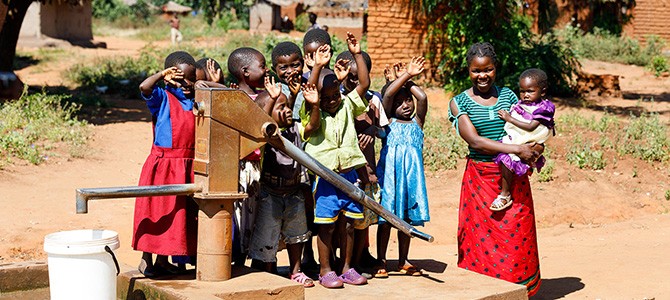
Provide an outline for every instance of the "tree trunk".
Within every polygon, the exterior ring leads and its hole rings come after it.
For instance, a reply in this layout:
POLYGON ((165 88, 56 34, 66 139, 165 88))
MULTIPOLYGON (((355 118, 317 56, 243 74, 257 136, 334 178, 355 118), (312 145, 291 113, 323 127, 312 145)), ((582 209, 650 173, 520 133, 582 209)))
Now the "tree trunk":
POLYGON ((22 23, 26 13, 32 1, 28 0, 9 0, 7 4, 7 12, 0 33, 0 71, 9 72, 13 71, 13 63, 16 52, 16 47, 22 23))

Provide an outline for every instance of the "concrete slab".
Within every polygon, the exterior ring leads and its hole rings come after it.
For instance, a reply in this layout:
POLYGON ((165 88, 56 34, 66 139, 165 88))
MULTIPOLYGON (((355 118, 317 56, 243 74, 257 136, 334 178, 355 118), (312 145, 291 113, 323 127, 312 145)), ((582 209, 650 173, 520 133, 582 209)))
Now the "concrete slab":
MULTIPOLYGON (((325 289, 317 283, 315 287, 305 289, 305 299, 370 299, 376 297, 386 300, 415 298, 424 299, 476 299, 499 300, 516 300, 528 299, 525 286, 515 284, 465 270, 457 267, 457 257, 454 252, 453 246, 433 245, 429 247, 410 249, 410 261, 423 270, 424 276, 420 277, 415 277, 403 275, 397 272, 389 272, 389 279, 371 279, 366 286, 354 286, 346 285, 341 289, 325 289), (433 257, 428 260, 424 257, 433 257)), ((398 262, 392 260, 394 251, 389 247, 389 253, 388 270, 394 270, 398 262)))
POLYGON ((279 276, 254 270, 247 267, 232 267, 233 279, 221 282, 210 282, 196 281, 194 269, 188 274, 177 276, 170 276, 154 279, 147 279, 136 270, 124 272, 117 277, 117 299, 139 300, 149 299, 162 300, 192 299, 205 300, 238 299, 304 299, 304 289, 301 285, 279 276))
POLYGON ((5 294, 10 292, 31 290, 44 288, 49 286, 48 268, 46 262, 28 261, 27 262, 11 263, 0 264, 0 294, 5 294))

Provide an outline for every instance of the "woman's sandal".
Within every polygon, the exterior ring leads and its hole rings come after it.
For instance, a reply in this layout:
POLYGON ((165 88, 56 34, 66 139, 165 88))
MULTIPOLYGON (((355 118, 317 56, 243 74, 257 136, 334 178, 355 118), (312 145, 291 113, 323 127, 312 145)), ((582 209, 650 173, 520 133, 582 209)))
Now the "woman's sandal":
POLYGON ((299 283, 303 285, 303 287, 313 287, 314 283, 312 279, 307 276, 302 272, 297 273, 293 274, 290 277, 291 280, 299 283))
POLYGON ((507 208, 512 205, 513 200, 511 199, 511 195, 506 196, 498 195, 489 208, 493 211, 501 211, 507 208))
POLYGON ((401 268, 399 268, 398 272, 405 275, 412 276, 422 276, 423 274, 421 271, 414 266, 412 265, 406 265, 401 268))

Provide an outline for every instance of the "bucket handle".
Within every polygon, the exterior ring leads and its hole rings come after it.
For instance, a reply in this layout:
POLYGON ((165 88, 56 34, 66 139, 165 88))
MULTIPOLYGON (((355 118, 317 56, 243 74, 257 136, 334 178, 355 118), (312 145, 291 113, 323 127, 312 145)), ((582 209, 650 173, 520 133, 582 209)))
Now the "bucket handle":
POLYGON ((110 254, 112 258, 114 263, 115 263, 116 271, 117 271, 116 274, 118 276, 120 272, 120 268, 117 260, 114 253, 113 252, 109 246, 105 245, 105 246, 104 250, 110 254))

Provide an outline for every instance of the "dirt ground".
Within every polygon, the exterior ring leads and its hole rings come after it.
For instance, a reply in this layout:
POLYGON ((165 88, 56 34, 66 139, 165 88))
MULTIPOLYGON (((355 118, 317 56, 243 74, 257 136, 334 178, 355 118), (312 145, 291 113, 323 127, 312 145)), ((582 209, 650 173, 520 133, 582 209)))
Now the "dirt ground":
MULTIPOLYGON (((548 183, 532 182, 537 217, 539 246, 543 284, 536 299, 669 299, 670 260, 666 257, 670 244, 670 202, 665 200, 664 192, 670 189, 670 173, 666 165, 649 164, 633 159, 623 159, 610 163, 603 171, 585 171, 558 161, 555 170, 555 180, 548 183)), ((75 215, 75 188, 136 185, 142 165, 151 147, 151 126, 148 112, 142 101, 108 98, 113 107, 104 109, 91 120, 93 136, 90 142, 90 155, 84 159, 69 159, 61 155, 52 155, 46 163, 36 166, 20 162, 0 172, 0 263, 47 259, 42 247, 44 235, 57 231, 88 228, 102 228, 118 231, 121 243, 118 255, 121 262, 134 266, 141 255, 130 248, 134 199, 95 200, 89 204, 89 214, 75 215)), ((583 68, 589 72, 622 75, 621 82, 624 98, 612 99, 589 99, 596 105, 588 109, 559 102, 557 114, 600 114, 606 109, 627 117, 627 112, 641 109, 659 112, 666 125, 670 117, 670 78, 656 78, 640 67, 589 61, 583 61, 583 68)), ((456 255, 456 235, 459 191, 464 162, 456 169, 428 175, 428 188, 432 221, 422 230, 435 236, 435 244, 445 246, 451 254, 456 255)), ((68 53, 75 53, 57 61, 22 69, 18 73, 24 82, 33 85, 59 85, 63 83, 62 70, 72 63, 100 56, 135 54, 145 43, 127 38, 101 37, 108 45, 107 49, 68 48, 68 53)), ((429 101, 433 112, 443 115, 449 98, 440 90, 429 90, 429 101)), ((422 253, 431 253, 431 244, 416 240, 411 247, 422 253)), ((559 136, 548 143, 548 147, 565 147, 566 138, 561 138, 559 129, 559 136)), ((397 246, 391 244, 389 257, 397 257, 397 246)))

